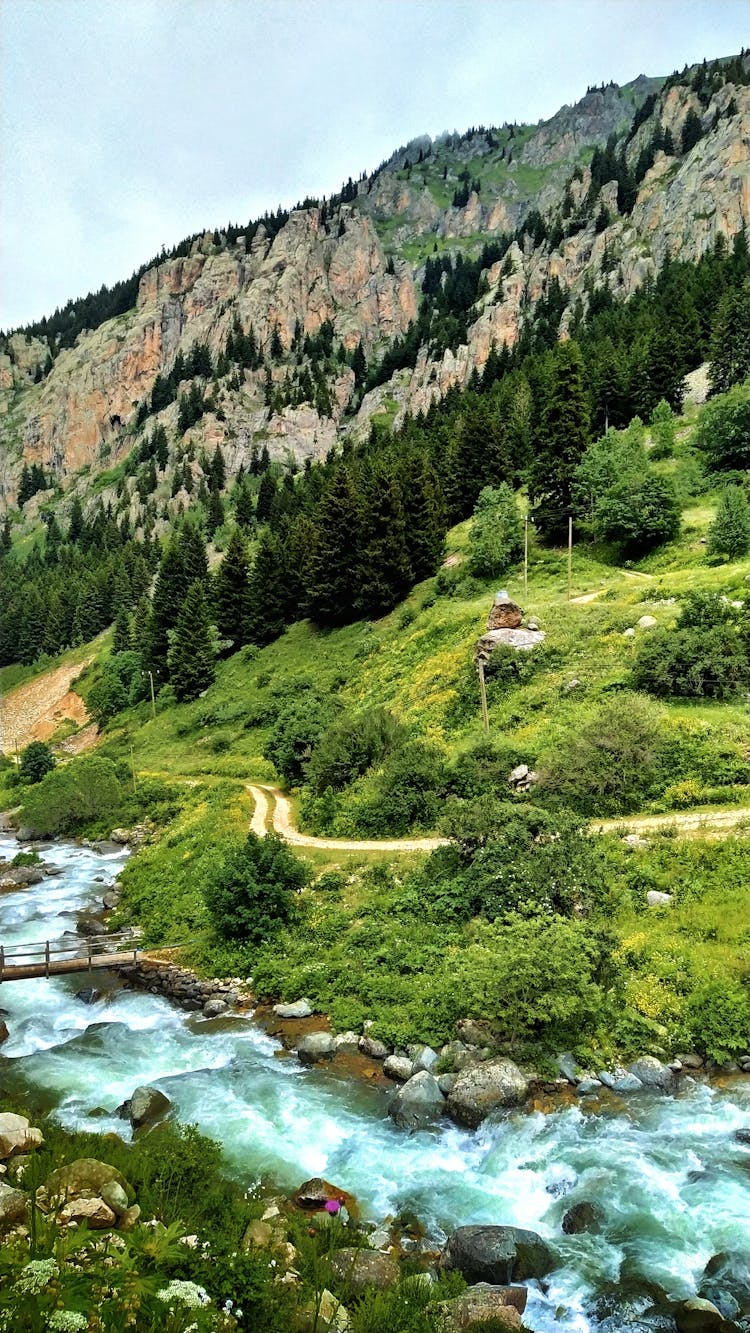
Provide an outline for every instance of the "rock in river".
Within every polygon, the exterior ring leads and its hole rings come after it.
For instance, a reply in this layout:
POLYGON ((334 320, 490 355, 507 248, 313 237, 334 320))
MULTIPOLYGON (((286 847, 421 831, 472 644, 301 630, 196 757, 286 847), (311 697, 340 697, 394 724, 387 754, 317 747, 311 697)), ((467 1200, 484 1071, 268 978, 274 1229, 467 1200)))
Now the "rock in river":
POLYGON ((435 1122, 443 1114, 445 1107, 445 1099, 435 1078, 428 1071, 422 1070, 411 1077, 399 1090, 394 1097, 389 1107, 389 1116, 399 1127, 413 1131, 435 1122))
POLYGON ((517 1106, 525 1101, 528 1091, 528 1080, 511 1060, 500 1057, 461 1071, 448 1097, 448 1114, 458 1123, 475 1129, 490 1112, 497 1108, 517 1106))
POLYGON ((508 1285, 512 1282, 543 1277, 553 1267, 554 1259, 550 1248, 536 1232, 510 1226, 492 1226, 475 1225, 461 1227, 452 1233, 443 1252, 441 1263, 444 1268, 459 1270, 469 1283, 484 1282, 500 1285, 508 1285))
POLYGON ((333 1057, 336 1051, 335 1039, 329 1032, 313 1032, 302 1037, 297 1048, 297 1054, 300 1061, 304 1064, 313 1064, 333 1057))

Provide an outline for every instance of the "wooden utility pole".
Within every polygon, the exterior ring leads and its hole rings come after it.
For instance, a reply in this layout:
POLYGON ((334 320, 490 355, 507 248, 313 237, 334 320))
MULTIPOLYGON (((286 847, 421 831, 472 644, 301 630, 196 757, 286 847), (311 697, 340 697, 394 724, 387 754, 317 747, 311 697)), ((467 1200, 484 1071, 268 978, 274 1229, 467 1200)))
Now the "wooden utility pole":
POLYGON ((155 699, 154 686, 153 673, 149 669, 148 673, 150 682, 150 688, 152 711, 152 717, 154 720, 156 716, 155 699))
POLYGON ((526 601, 528 597, 528 538, 529 516, 528 509, 525 514, 524 531, 524 597, 526 601))
POLYGON ((570 602, 572 595, 572 557, 573 535, 573 520, 571 515, 568 522, 568 599, 570 602))
POLYGON ((480 657, 477 662, 477 666, 479 681, 481 711, 484 734, 489 734, 489 722, 484 670, 484 662, 480 657))

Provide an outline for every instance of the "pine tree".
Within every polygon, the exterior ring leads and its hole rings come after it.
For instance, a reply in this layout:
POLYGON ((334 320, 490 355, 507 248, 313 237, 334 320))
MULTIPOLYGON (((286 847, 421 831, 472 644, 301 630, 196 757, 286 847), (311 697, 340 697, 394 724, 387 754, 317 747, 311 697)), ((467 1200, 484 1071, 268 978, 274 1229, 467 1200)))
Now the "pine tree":
POLYGON ((366 378, 367 372, 367 363, 361 339, 355 349, 352 358, 352 369, 354 373, 356 386, 358 386, 363 383, 366 378))
POLYGON ((214 489, 221 492, 224 488, 226 483, 226 471, 224 459, 221 448, 217 443, 210 465, 210 473, 211 483, 214 489))
POLYGON ((244 479, 238 484, 235 493, 235 519, 239 526, 246 529, 251 527, 254 519, 254 509, 251 494, 248 486, 244 479))
POLYGON ((224 507, 220 496, 218 490, 212 488, 209 492, 206 521, 208 537, 210 541, 214 536, 219 527, 221 527, 224 521, 224 507))
POLYGON ((84 536, 85 526, 81 502, 78 496, 75 496, 72 503, 67 538, 70 543, 75 544, 79 544, 84 536))
POLYGON ((400 487, 394 474, 381 467, 375 467, 360 490, 360 534, 357 553, 359 570, 355 609, 372 616, 379 616, 392 608, 408 589, 414 577, 409 558, 405 519, 400 487))
POLYGON ((0 534, 0 553, 4 554, 10 551, 12 547, 11 526, 9 517, 6 515, 3 525, 2 531, 0 534))
POLYGON ((429 464, 425 453, 419 452, 410 455, 404 463, 402 473, 402 490, 406 530, 407 549, 414 579, 420 581, 434 574, 443 558, 447 525, 445 506, 439 482, 429 464))
POLYGON ((708 549, 711 554, 725 556, 732 560, 741 558, 750 552, 750 507, 744 490, 738 486, 729 486, 722 492, 715 519, 709 530, 708 549))
POLYGON ((249 561, 247 543, 242 533, 238 530, 233 533, 222 561, 216 574, 214 586, 214 600, 217 628, 222 639, 229 640, 235 649, 245 642, 248 629, 249 597, 248 575, 249 571, 249 561))
POLYGON ((321 497, 314 516, 315 532, 310 555, 308 601, 311 617, 323 624, 343 624, 350 618, 359 592, 360 561, 358 555, 360 536, 360 513, 351 473, 345 466, 338 466, 321 497))
POLYGON ((256 508, 256 519, 259 524, 264 522, 270 517, 272 505, 276 492, 276 482, 268 471, 264 471, 261 480, 258 493, 256 508))
POLYGON ((673 452, 675 439, 675 419, 670 406, 665 400, 661 399, 653 411, 650 424, 653 444, 651 455, 652 460, 660 460, 671 456, 673 452))
POLYGON ((195 522, 187 521, 181 530, 177 539, 180 557, 183 565, 185 589, 194 581, 199 581, 207 588, 209 571, 205 540, 202 529, 195 522))
POLYGON ((152 436, 151 445, 156 462, 160 471, 164 471, 167 465, 169 456, 167 435, 164 426, 160 424, 155 428, 152 436))
POLYGON ((113 655, 121 652, 130 651, 133 645, 132 640, 130 616, 124 606, 120 607, 114 626, 112 648, 113 655))
POLYGON ((169 677, 178 701, 185 702, 197 698, 199 694, 210 686, 215 677, 215 659, 214 636, 203 586, 200 581, 194 581, 189 588, 170 639, 168 658, 169 677))
POLYGON ((546 536, 557 538, 564 534, 572 507, 572 490, 576 469, 584 453, 589 440, 589 408, 584 382, 583 363, 579 347, 573 340, 558 344, 555 350, 547 401, 543 408, 538 443, 528 470, 529 489, 540 529, 546 536))
POLYGON ((286 626, 284 572, 282 554, 277 537, 266 528, 261 532, 254 564, 249 577, 248 592, 248 636, 250 641, 261 646, 271 642, 282 634, 286 626))
POLYGON ((721 299, 714 322, 709 355, 710 365, 709 377, 712 393, 724 392, 750 375, 750 284, 746 283, 742 288, 727 290, 721 299))
POLYGON ((162 556, 155 583, 149 625, 149 636, 145 655, 147 666, 158 680, 166 680, 168 675, 167 658, 169 644, 168 633, 176 624, 188 587, 182 548, 179 538, 174 538, 167 546, 162 556))
POLYGON ((703 136, 703 129, 701 121, 694 109, 690 107, 683 124, 681 134, 681 151, 682 155, 687 154, 703 136))

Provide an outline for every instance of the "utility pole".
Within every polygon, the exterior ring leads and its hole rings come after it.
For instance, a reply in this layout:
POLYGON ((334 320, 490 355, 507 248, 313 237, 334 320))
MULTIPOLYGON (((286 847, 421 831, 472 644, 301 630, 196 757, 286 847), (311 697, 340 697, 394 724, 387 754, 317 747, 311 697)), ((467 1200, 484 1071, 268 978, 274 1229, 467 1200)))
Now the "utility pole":
POLYGON ((524 600, 527 601, 528 597, 528 538, 529 516, 528 509, 526 509, 524 520, 524 600))
POLYGON ((489 734, 489 721, 484 668, 484 660, 480 657, 477 661, 477 666, 479 682, 481 711, 483 728, 485 734, 489 734))
POLYGON ((152 711, 152 718, 155 719, 156 717, 155 698, 153 674, 149 669, 148 674, 150 682, 150 688, 152 711))
POLYGON ((572 515, 569 515, 568 526, 568 591, 567 593, 568 601, 570 601, 572 596, 572 557, 573 535, 573 522, 572 515))

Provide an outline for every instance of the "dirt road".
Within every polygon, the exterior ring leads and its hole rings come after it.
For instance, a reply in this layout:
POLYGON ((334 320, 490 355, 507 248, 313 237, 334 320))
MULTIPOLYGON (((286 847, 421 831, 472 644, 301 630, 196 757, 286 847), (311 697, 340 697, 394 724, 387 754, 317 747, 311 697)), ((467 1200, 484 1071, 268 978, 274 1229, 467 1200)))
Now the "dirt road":
MULTIPOLYGON (((34 740, 48 741, 64 720, 71 719, 79 728, 88 722, 88 714, 83 699, 70 688, 71 683, 93 658, 89 657, 76 663, 63 665, 11 690, 0 699, 0 749, 7 754, 22 749, 34 740)), ((96 728, 89 735, 91 744, 96 737, 96 728)))
MULTIPOLYGON (((431 851, 448 843, 444 838, 425 838, 378 840, 345 840, 321 838, 303 834, 297 829, 289 800, 274 786, 249 784, 248 789, 256 805, 251 822, 251 829, 259 836, 264 836, 267 830, 270 804, 273 800, 272 828, 292 845, 326 850, 363 852, 384 851, 400 852, 431 851)), ((680 833, 705 832, 709 836, 720 836, 745 821, 750 822, 750 806, 723 810, 707 811, 696 810, 663 815, 644 816, 592 822, 591 829, 595 832, 647 833, 663 828, 673 827, 680 833)))

